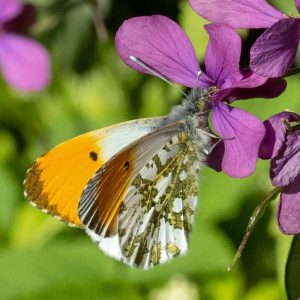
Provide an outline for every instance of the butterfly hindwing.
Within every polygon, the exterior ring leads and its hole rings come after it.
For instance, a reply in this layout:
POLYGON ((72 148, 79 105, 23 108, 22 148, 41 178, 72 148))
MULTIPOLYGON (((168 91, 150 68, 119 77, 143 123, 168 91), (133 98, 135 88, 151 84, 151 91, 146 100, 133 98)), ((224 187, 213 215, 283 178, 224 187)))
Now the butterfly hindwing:
POLYGON ((156 154, 151 159, 144 167, 136 177, 132 183, 121 207, 118 225, 118 230, 120 247, 125 261, 130 265, 146 269, 165 262, 179 255, 183 254, 187 251, 189 235, 192 229, 193 217, 197 202, 198 196, 198 178, 197 171, 201 165, 201 161, 191 140, 183 133, 173 138, 156 154))
POLYGON ((188 237, 192 227, 193 215, 197 201, 198 181, 197 171, 201 162, 192 142, 184 132, 182 126, 173 124, 160 129, 137 141, 123 150, 101 167, 87 186, 80 201, 79 212, 82 221, 87 227, 87 232, 98 242, 100 247, 108 254, 133 266, 137 266, 146 269, 182 254, 187 250, 188 237))
POLYGON ((24 182, 25 188, 25 194, 31 203, 41 209, 45 212, 49 213, 71 225, 82 227, 83 225, 78 216, 78 208, 80 197, 87 183, 100 167, 116 153, 126 146, 142 136, 159 128, 165 118, 151 118, 131 121, 119 124, 90 132, 74 138, 57 146, 38 159, 28 171, 24 182))

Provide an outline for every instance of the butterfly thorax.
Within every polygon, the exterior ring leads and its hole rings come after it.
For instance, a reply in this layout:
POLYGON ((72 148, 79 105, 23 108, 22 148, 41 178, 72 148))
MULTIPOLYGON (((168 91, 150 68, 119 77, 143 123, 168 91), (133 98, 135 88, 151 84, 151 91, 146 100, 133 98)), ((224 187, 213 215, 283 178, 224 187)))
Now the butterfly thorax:
POLYGON ((211 146, 211 135, 212 133, 209 127, 209 117, 212 107, 212 96, 216 91, 216 87, 211 87, 207 88, 194 88, 190 93, 183 101, 181 105, 174 106, 169 114, 166 119, 165 123, 169 124, 177 122, 182 122, 184 125, 184 130, 194 143, 197 147, 200 152, 205 153, 209 153, 211 146))

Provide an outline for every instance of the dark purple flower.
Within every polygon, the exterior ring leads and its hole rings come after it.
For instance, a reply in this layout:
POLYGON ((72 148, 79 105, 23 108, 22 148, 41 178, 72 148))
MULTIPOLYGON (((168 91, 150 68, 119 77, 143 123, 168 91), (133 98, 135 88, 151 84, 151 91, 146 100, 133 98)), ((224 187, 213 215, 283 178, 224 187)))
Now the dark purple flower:
MULTIPOLYGON (((197 13, 210 21, 224 23, 235 28, 268 28, 256 41, 250 51, 250 68, 259 75, 269 77, 281 77, 289 70, 293 63, 295 58, 300 38, 300 19, 286 15, 273 7, 264 0, 190 0, 191 6, 197 13)), ((300 13, 300 0, 295 0, 296 7, 300 13)))
POLYGON ((298 11, 300 12, 300 0, 295 0, 295 5, 298 11))
POLYGON ((289 70, 291 68, 295 58, 300 39, 300 18, 285 18, 278 21, 266 30, 254 43, 250 51, 250 66, 253 71, 261 75, 271 77, 280 77, 285 75, 289 70))
POLYGON ((264 159, 271 159, 270 177, 273 185, 276 186, 283 187, 280 197, 280 200, 277 211, 277 222, 280 229, 283 233, 290 234, 300 234, 300 148, 300 135, 299 126, 292 126, 292 122, 300 122, 300 115, 290 112, 283 112, 273 116, 264 122, 266 130, 266 134, 260 149, 260 157, 264 159))
POLYGON ((235 177, 246 177, 255 171, 259 147, 265 132, 262 122, 254 116, 246 112, 228 105, 225 101, 232 102, 238 98, 250 98, 254 96, 273 97, 281 93, 285 88, 285 82, 280 80, 269 80, 265 77, 258 76, 250 71, 244 73, 239 70, 239 63, 241 48, 241 40, 237 33, 228 26, 219 24, 210 24, 205 27, 209 35, 209 43, 207 47, 205 63, 206 74, 200 69, 193 46, 184 31, 174 22, 166 17, 157 15, 153 16, 132 18, 124 22, 118 31, 116 37, 116 47, 120 56, 127 65, 141 72, 152 74, 150 72, 130 59, 131 56, 137 57, 153 69, 167 78, 191 88, 198 86, 202 87, 215 86, 219 89, 214 95, 212 117, 213 126, 224 140, 223 144, 216 148, 216 152, 222 152, 221 166, 216 166, 216 161, 212 161, 216 169, 221 169, 229 175, 235 177))
POLYGON ((18 90, 25 91, 37 91, 43 89, 48 83, 50 79, 50 60, 46 49, 38 43, 33 40, 18 34, 25 32, 34 20, 34 11, 32 6, 22 4, 16 0, 0 0, 0 69, 6 81, 13 87, 18 90))

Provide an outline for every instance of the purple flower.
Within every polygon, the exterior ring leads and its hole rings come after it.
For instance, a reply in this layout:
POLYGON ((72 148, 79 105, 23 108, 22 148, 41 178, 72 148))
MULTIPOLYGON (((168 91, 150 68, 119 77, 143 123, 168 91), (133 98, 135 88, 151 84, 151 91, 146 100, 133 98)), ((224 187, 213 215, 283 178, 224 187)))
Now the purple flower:
POLYGON ((197 85, 201 87, 216 86, 218 90, 213 97, 212 124, 224 141, 214 151, 215 155, 212 160, 212 166, 217 169, 222 170, 232 177, 246 177, 255 171, 259 147, 265 132, 262 122, 254 116, 240 109, 231 106, 224 102, 225 100, 230 103, 239 98, 245 99, 257 96, 272 97, 279 95, 285 88, 285 82, 281 80, 270 80, 265 77, 258 76, 250 71, 242 72, 238 69, 241 49, 241 40, 237 33, 228 26, 219 24, 210 24, 205 27, 209 35, 209 43, 207 47, 205 62, 206 74, 200 70, 194 49, 189 39, 183 30, 174 22, 166 17, 157 15, 152 16, 132 18, 124 22, 118 31, 116 37, 116 47, 120 56, 125 63, 138 71, 150 74, 150 72, 130 59, 130 55, 136 57, 161 74, 177 83, 193 88, 197 85), (221 161, 216 159, 221 157, 221 161))
POLYGON ((254 43, 250 51, 250 66, 253 71, 261 75, 271 77, 280 77, 285 75, 289 70, 291 68, 296 56, 298 46, 300 39, 300 19, 292 18, 285 18, 275 23, 264 32, 254 43))
POLYGON ((0 69, 6 81, 14 88, 21 91, 37 91, 43 89, 48 83, 50 79, 50 60, 46 49, 38 43, 33 40, 23 36, 19 33, 25 33, 28 28, 34 21, 34 11, 32 6, 22 4, 16 0, 0 0, 0 69))
MULTIPOLYGON (((250 68, 255 72, 262 76, 273 77, 281 77, 289 70, 293 63, 295 58, 300 38, 300 19, 286 15, 273 7, 264 0, 242 0, 238 1, 234 0, 189 0, 192 7, 197 13, 210 21, 224 23, 235 28, 268 28, 256 41, 250 51, 250 68)), ((295 0, 296 7, 300 13, 300 0, 295 0)))
POLYGON ((271 159, 270 177, 273 185, 276 186, 283 187, 280 197, 280 201, 277 210, 277 222, 280 229, 283 233, 290 234, 300 234, 300 148, 300 135, 299 126, 292 127, 291 122, 300 122, 300 115, 290 112, 283 112, 273 116, 264 122, 266 130, 266 134, 261 146, 259 156, 264 159, 271 159))

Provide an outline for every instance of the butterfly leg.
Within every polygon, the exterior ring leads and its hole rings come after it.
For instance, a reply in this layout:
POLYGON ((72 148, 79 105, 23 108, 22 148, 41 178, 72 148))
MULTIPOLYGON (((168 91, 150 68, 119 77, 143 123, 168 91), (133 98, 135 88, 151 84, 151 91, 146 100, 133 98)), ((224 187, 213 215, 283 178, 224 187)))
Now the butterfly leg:
POLYGON ((217 140, 209 150, 207 154, 208 154, 208 155, 212 153, 212 152, 219 143, 223 141, 235 139, 234 137, 232 138, 225 138, 217 137, 218 140, 217 140))
POLYGON ((217 139, 220 139, 220 137, 212 133, 207 131, 200 128, 197 128, 197 132, 198 131, 203 134, 210 137, 217 139))

